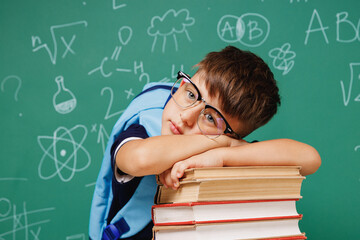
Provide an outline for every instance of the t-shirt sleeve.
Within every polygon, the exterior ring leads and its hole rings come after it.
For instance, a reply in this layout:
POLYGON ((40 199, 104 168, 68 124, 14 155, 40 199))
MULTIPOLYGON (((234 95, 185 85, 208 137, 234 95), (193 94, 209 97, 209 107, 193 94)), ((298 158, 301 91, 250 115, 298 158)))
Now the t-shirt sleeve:
POLYGON ((116 158, 117 153, 122 146, 128 142, 133 140, 140 139, 144 139, 149 137, 147 133, 145 128, 142 125, 138 124, 134 124, 130 126, 126 129, 126 130, 122 132, 116 137, 114 142, 111 148, 110 155, 111 153, 111 163, 114 174, 117 181, 122 183, 130 181, 133 177, 123 172, 119 169, 117 168, 115 160, 116 158))

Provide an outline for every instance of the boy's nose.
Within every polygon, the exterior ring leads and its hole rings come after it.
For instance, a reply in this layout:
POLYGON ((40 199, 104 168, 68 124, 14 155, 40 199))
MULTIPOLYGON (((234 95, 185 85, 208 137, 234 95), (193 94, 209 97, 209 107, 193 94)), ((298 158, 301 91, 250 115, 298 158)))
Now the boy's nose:
POLYGON ((196 104, 196 105, 186 109, 183 109, 180 113, 180 117, 184 124, 185 125, 188 127, 193 127, 196 123, 199 115, 203 108, 204 108, 203 103, 199 103, 201 104, 196 104))

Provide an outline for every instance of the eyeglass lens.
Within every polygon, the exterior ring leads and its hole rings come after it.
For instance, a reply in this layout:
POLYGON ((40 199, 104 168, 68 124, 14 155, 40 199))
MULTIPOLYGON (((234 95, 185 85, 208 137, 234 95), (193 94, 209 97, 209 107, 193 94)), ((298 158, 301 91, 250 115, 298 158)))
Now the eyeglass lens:
MULTIPOLYGON (((198 118, 198 126, 201 132, 209 137, 216 137, 222 134, 226 130, 226 125, 224 120, 218 113, 215 109, 211 108, 204 108, 201 112, 198 118)), ((198 101, 199 97, 199 93, 195 87, 190 81, 185 78, 180 78, 173 86, 180 85, 180 86, 176 92, 172 91, 172 96, 175 102, 180 106, 184 108, 189 107, 193 105, 198 101)))

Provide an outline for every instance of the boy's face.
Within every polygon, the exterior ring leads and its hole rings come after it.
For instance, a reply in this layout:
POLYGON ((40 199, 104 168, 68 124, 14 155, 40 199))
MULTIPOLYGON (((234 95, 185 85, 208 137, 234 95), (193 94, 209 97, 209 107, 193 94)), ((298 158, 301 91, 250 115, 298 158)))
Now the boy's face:
MULTIPOLYGON (((161 135, 181 135, 202 134, 197 124, 198 117, 205 106, 205 103, 198 101, 195 105, 188 108, 183 108, 176 104, 173 98, 171 98, 165 107, 162 116, 162 122, 161 135)), ((195 74, 191 79, 192 81, 197 87, 203 99, 209 104, 219 110, 229 124, 233 130, 239 133, 241 129, 241 125, 240 121, 224 113, 221 108, 217 97, 211 98, 210 97, 207 90, 205 85, 205 81, 200 81, 201 74, 195 74)))

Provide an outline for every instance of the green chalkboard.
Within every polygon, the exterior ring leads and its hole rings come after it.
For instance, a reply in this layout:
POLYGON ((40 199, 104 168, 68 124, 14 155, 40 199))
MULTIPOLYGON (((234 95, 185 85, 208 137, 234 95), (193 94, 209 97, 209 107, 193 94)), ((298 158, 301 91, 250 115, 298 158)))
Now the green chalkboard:
POLYGON ((264 140, 276 138, 289 138, 308 143, 319 151, 323 162, 317 173, 306 178, 302 190, 303 199, 298 202, 298 212, 304 215, 299 227, 311 239, 359 239, 360 185, 360 0, 331 1, 311 0, 229 0, 190 1, 158 0, 149 1, 111 0, 98 1, 90 0, 27 0, 2 0, 0 4, 0 127, 0 239, 45 239, 78 240, 87 239, 89 211, 94 185, 104 152, 104 147, 114 123, 132 99, 147 82, 172 82, 178 69, 193 75, 192 67, 210 51, 219 50, 229 44, 259 54, 269 65, 277 78, 282 98, 282 104, 279 112, 270 123, 251 134, 246 140, 264 140))

